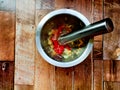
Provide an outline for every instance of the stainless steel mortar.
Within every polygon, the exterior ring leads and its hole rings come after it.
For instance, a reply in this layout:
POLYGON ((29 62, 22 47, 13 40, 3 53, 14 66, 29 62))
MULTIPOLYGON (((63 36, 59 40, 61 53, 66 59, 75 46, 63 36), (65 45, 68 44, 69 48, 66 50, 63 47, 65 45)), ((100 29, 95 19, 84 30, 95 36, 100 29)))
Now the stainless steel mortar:
POLYGON ((77 11, 70 9, 58 9, 60 10, 56 10, 49 13, 41 20, 37 27, 36 32, 36 44, 38 51, 44 59, 45 60, 49 63, 55 66, 60 67, 66 68, 67 67, 71 67, 76 65, 82 62, 87 58, 91 51, 93 46, 93 38, 89 38, 88 43, 86 45, 85 49, 79 57, 76 57, 72 60, 68 62, 64 62, 58 61, 53 58, 48 54, 50 54, 49 51, 49 46, 47 44, 48 33, 52 28, 61 23, 65 23, 63 22, 67 23, 72 24, 74 25, 75 23, 75 28, 73 29, 79 28, 79 24, 81 23, 77 23, 80 21, 84 26, 88 26, 90 23, 86 17, 84 15, 77 11), (68 21, 62 20, 63 18, 67 18, 68 21), (53 20, 55 19, 55 21, 53 21, 53 24, 52 24, 52 20, 53 20))

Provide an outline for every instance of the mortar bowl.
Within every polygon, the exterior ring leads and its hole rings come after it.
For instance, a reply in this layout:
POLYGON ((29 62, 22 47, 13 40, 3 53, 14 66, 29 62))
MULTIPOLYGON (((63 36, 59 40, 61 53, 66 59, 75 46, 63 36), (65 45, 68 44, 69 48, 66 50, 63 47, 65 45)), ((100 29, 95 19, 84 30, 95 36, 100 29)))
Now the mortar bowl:
POLYGON ((85 60, 88 56, 92 50, 93 44, 93 38, 90 37, 85 39, 85 42, 87 42, 85 45, 85 46, 78 48, 71 48, 70 55, 66 55, 65 52, 62 56, 62 59, 60 55, 54 56, 52 48, 53 47, 49 44, 50 36, 51 38, 50 33, 52 32, 53 28, 55 28, 59 27, 59 26, 64 24, 68 25, 72 25, 73 27, 72 26, 72 31, 77 30, 81 28, 90 24, 90 23, 86 17, 82 14, 79 12, 75 10, 69 9, 58 9, 60 10, 55 10, 49 13, 45 16, 43 18, 39 23, 36 30, 36 43, 37 49, 39 53, 44 59, 44 60, 53 65, 59 67, 68 68, 66 67, 71 67, 77 65, 85 60))

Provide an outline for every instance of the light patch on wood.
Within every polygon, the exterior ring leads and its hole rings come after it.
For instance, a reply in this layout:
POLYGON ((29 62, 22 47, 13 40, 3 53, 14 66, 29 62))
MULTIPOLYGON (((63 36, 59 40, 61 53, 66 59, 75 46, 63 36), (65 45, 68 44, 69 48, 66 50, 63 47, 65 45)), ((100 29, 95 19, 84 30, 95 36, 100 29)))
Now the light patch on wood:
POLYGON ((34 45, 34 30, 33 26, 27 25, 25 25, 17 24, 17 28, 18 26, 16 33, 16 50, 15 61, 16 59, 15 64, 15 83, 18 84, 29 84, 27 85, 31 84, 29 85, 33 84, 34 76, 34 55, 35 57, 34 51, 35 53, 34 48, 35 48, 34 45))
POLYGON ((35 24, 34 20, 35 22, 35 0, 16 0, 16 19, 18 23, 29 24, 33 24, 34 25, 35 24))
POLYGON ((36 0, 36 9, 54 9, 54 1, 56 0, 36 0))
POLYGON ((114 52, 112 56, 113 59, 120 60, 120 48, 117 48, 114 52))
POLYGON ((0 11, 15 11, 16 7, 16 0, 0 0, 0 11))
POLYGON ((16 0, 16 40, 15 45, 16 43, 15 48, 15 84, 16 84, 33 85, 34 83, 34 67, 35 51, 35 0, 16 0))

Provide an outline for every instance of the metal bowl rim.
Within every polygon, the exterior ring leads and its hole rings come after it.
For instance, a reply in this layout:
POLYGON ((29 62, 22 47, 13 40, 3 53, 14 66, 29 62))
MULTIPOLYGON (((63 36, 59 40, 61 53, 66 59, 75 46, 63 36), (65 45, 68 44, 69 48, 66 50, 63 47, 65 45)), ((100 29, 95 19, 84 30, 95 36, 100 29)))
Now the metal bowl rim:
POLYGON ((51 18, 57 15, 62 14, 67 14, 72 15, 78 18, 82 21, 83 21, 83 22, 86 26, 90 24, 90 23, 86 17, 84 15, 77 11, 70 9, 58 9, 60 10, 55 10, 49 13, 45 16, 44 17, 39 23, 36 30, 36 44, 38 51, 45 60, 49 63, 55 66, 60 67, 65 67, 63 68, 67 67, 71 67, 76 65, 80 63, 85 60, 90 53, 92 49, 93 45, 93 38, 90 39, 85 50, 82 55, 78 58, 72 61, 68 62, 60 62, 53 59, 48 56, 42 48, 41 41, 41 36, 40 38, 42 28, 47 21, 51 18))

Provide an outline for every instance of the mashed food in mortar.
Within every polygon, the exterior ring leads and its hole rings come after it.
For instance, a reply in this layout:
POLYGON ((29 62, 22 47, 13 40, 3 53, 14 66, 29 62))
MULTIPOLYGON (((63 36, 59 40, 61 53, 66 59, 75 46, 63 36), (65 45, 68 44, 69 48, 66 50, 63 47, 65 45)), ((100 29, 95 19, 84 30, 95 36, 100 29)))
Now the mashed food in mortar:
POLYGON ((74 26, 67 24, 64 24, 60 25, 56 28, 52 28, 48 34, 49 38, 48 36, 48 43, 50 52, 50 56, 54 59, 58 61, 60 61, 67 62, 75 59, 79 57, 83 52, 86 46, 86 42, 85 39, 80 39, 65 45, 60 45, 58 41, 58 37, 59 37, 64 34, 70 33, 72 31, 72 27, 74 26))

